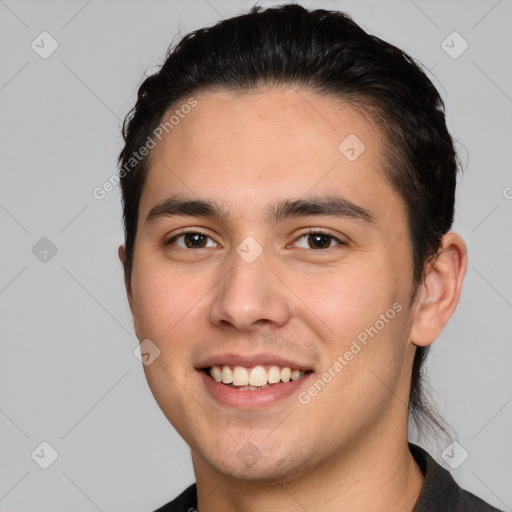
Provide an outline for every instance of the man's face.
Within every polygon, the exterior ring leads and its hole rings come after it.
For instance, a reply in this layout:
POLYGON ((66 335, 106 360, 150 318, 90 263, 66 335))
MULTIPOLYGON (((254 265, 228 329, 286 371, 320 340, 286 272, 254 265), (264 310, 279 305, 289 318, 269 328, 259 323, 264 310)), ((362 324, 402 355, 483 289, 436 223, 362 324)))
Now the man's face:
POLYGON ((131 280, 130 301, 139 340, 150 339, 161 353, 145 370, 151 390, 165 415, 191 447, 195 464, 205 463, 223 473, 250 479, 272 479, 301 473, 360 446, 378 445, 380 436, 406 427, 408 390, 414 347, 408 342, 413 313, 409 306, 412 283, 412 260, 404 204, 383 176, 385 140, 369 119, 342 103, 304 91, 270 89, 260 93, 208 92, 196 96, 197 106, 169 132, 155 148, 141 198, 131 280), (308 372, 296 381, 274 383, 263 389, 239 389, 213 379, 204 370, 214 363, 228 367, 221 377, 229 381, 230 369, 242 383, 246 370, 255 383, 264 372, 252 367, 261 366, 275 378, 287 380, 285 367, 308 372), (199 201, 217 205, 218 212, 197 204, 182 205, 180 201, 199 201))

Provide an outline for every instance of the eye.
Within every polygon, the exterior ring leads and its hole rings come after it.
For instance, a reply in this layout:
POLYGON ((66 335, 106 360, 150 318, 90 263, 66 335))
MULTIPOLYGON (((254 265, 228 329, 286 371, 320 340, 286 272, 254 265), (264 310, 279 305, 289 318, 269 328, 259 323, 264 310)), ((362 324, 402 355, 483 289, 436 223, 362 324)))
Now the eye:
POLYGON ((348 245, 332 235, 321 231, 313 231, 313 230, 295 239, 294 245, 300 248, 311 249, 328 249, 331 247, 338 245, 348 245))
POLYGON ((165 245, 175 245, 182 248, 189 249, 201 249, 207 247, 215 247, 218 245, 207 235, 203 233, 199 232, 186 232, 177 235, 170 239, 165 245))

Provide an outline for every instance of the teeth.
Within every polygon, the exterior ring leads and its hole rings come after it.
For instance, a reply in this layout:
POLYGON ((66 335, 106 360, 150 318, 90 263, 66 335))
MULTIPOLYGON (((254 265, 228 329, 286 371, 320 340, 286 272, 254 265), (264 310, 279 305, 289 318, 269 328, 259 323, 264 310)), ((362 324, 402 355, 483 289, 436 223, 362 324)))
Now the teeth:
POLYGON ((260 390, 271 386, 268 385, 284 382, 295 381, 302 377, 307 372, 297 369, 293 370, 289 367, 280 367, 276 365, 265 367, 260 365, 250 368, 246 368, 241 366, 217 365, 213 365, 209 371, 210 376, 217 382, 221 382, 243 390, 260 390))
POLYGON ((249 375, 249 384, 252 386, 262 386, 267 384, 267 371, 261 366, 257 366, 252 368, 249 375))
POLYGON ((237 386, 241 386, 248 385, 249 383, 249 378, 247 370, 243 367, 237 366, 235 366, 233 374, 233 385, 237 386))
POLYGON ((289 367, 285 367, 281 369, 280 375, 280 379, 284 382, 288 382, 290 379, 291 374, 291 370, 289 367))
POLYGON ((304 373, 299 370, 294 370, 292 371, 291 372, 291 380, 294 381, 298 380, 302 375, 300 375, 304 373))
POLYGON ((220 368, 217 366, 213 366, 211 369, 211 375, 214 379, 217 382, 221 382, 222 377, 222 373, 220 368))
POLYGON ((229 366, 225 365, 222 368, 222 381, 224 384, 228 384, 233 382, 233 372, 229 366))
POLYGON ((270 383, 276 383, 280 381, 281 379, 280 370, 278 366, 271 366, 269 369, 267 377, 267 382, 270 383))

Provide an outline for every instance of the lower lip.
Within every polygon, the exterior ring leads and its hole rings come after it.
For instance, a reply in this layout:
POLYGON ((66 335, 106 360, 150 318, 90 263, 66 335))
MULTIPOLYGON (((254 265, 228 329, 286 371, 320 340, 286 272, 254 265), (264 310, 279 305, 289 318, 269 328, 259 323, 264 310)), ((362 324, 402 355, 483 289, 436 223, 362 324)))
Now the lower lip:
POLYGON ((313 373, 308 373, 296 381, 282 382, 261 390, 239 390, 221 383, 217 382, 203 371, 199 369, 200 376, 209 392, 219 401, 224 404, 242 409, 260 409, 266 407, 286 398, 297 392, 300 387, 305 384, 313 373))

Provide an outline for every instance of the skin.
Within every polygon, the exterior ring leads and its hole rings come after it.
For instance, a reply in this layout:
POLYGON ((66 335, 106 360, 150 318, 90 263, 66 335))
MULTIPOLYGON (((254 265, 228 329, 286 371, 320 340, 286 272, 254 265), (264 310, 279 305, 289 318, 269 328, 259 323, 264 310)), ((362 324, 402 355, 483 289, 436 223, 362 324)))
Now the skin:
MULTIPOLYGON (((296 510, 349 511, 412 510, 421 490, 424 478, 407 447, 407 405, 415 346, 428 346, 437 337, 457 306, 467 263, 465 242, 455 233, 447 233, 436 260, 431 264, 412 304, 412 257, 403 202, 390 186, 382 172, 386 142, 372 121, 346 104, 302 90, 271 88, 252 93, 204 92, 196 96, 198 104, 155 148, 141 198, 132 274, 125 279, 137 338, 151 340, 161 350, 160 356, 144 369, 152 392, 166 417, 191 447, 201 512, 226 511, 296 510), (296 394, 260 410, 244 410, 219 403, 209 394, 196 367, 204 357, 227 352, 242 354, 271 352, 306 363, 315 373, 303 392, 349 349, 353 340, 397 303, 403 307, 307 405, 299 402, 296 394), (370 212, 373 223, 343 216, 313 215, 286 218, 276 223, 265 216, 268 206, 277 201, 330 195, 341 196, 370 212), (145 222, 152 208, 170 196, 217 201, 227 214, 221 219, 198 216, 163 216, 145 222), (337 146, 351 133, 365 143, 365 149, 355 161, 349 161, 337 146), (248 235, 254 238, 264 251, 250 264, 235 249, 248 235), (177 234, 199 230, 209 237, 206 248, 186 248, 177 234), (326 248, 310 248, 307 229, 327 231, 326 248), (249 466, 236 454, 250 443, 255 446, 261 458, 249 466)), ((126 254, 122 245, 118 253, 123 262, 126 254)))

